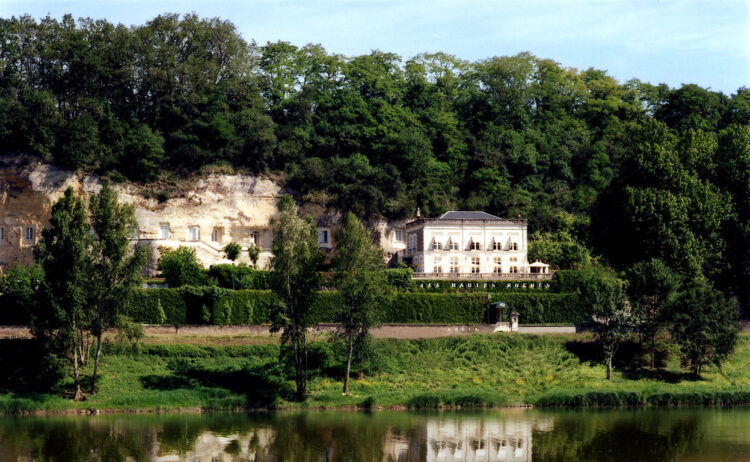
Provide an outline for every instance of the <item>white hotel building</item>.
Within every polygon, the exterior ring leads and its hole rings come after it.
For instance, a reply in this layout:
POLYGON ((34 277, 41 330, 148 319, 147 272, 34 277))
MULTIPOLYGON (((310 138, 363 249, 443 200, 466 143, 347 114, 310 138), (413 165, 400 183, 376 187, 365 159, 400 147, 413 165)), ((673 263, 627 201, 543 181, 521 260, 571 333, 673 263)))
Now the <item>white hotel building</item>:
POLYGON ((472 211, 450 211, 435 219, 418 218, 406 224, 407 247, 404 253, 404 260, 409 261, 415 269, 414 278, 451 278, 532 280, 549 279, 552 275, 547 264, 540 262, 529 263, 527 257, 527 222, 523 219, 503 219, 484 212, 472 211))

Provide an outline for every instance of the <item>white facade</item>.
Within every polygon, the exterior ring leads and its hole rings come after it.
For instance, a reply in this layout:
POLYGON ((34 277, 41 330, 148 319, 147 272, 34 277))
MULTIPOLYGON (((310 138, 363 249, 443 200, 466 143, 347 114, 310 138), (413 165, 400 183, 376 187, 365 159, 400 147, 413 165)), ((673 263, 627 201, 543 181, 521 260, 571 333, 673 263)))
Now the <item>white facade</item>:
POLYGON ((435 219, 427 219, 419 218, 406 225, 407 248, 404 254, 406 259, 410 259, 415 271, 415 277, 476 277, 505 279, 544 278, 549 277, 548 265, 540 263, 530 265, 527 258, 527 227, 526 220, 518 219, 504 219, 482 212, 458 212, 450 211, 435 219))

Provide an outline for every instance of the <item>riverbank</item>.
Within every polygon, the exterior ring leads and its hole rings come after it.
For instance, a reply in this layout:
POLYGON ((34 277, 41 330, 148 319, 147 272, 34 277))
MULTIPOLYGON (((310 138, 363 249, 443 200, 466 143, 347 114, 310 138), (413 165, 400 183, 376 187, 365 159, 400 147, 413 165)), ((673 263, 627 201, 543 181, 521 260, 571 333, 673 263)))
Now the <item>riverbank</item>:
MULTIPOLYGON (((358 378, 358 368, 354 371, 350 395, 341 395, 341 352, 331 343, 320 340, 311 344, 309 361, 311 370, 308 399, 303 402, 292 401, 294 383, 284 378, 289 372, 278 366, 279 346, 274 343, 254 343, 253 339, 229 338, 221 346, 145 343, 137 354, 127 349, 110 343, 105 350, 99 391, 82 402, 73 402, 58 394, 30 393, 8 385, 0 391, 0 413, 66 413, 143 412, 260 409, 403 408, 533 406, 649 406, 750 404, 750 335, 741 334, 737 349, 720 370, 709 367, 699 380, 680 373, 678 357, 671 356, 663 370, 656 372, 629 367, 635 360, 633 349, 624 347, 618 358, 613 380, 608 381, 590 336, 585 334, 546 336, 501 334, 413 340, 379 339, 374 342, 372 352, 365 362, 363 379, 358 378)), ((26 340, 5 340, 19 345, 26 340)))

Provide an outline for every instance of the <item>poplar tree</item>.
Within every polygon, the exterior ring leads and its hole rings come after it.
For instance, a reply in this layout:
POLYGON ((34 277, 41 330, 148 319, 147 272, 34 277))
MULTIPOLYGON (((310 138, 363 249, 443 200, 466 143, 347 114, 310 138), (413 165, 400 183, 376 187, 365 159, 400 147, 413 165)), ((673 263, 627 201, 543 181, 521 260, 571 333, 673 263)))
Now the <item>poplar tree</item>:
POLYGON ((317 243, 317 228, 310 217, 304 218, 298 217, 299 210, 291 196, 285 195, 279 203, 279 215, 274 228, 273 257, 270 264, 271 268, 270 283, 272 289, 278 297, 278 301, 272 310, 272 331, 281 331, 281 344, 291 349, 295 374, 296 394, 297 400, 303 400, 306 392, 308 370, 307 355, 306 330, 312 325, 311 310, 314 293, 320 288, 320 279, 318 267, 322 260, 322 254, 317 243))
POLYGON ((93 277, 94 298, 92 306, 94 318, 91 327, 91 332, 96 337, 97 345, 92 378, 91 393, 95 392, 102 342, 102 336, 106 328, 114 325, 117 316, 128 296, 141 280, 140 272, 147 260, 147 248, 137 246, 131 249, 130 240, 137 227, 133 204, 119 204, 117 194, 106 181, 99 193, 92 197, 90 204, 91 225, 94 232, 93 251, 93 277))
POLYGON ((92 238, 83 202, 69 186, 63 195, 52 207, 50 225, 42 231, 42 238, 34 249, 34 256, 44 273, 38 292, 39 302, 36 310, 32 313, 30 325, 34 337, 41 342, 43 347, 54 354, 60 354, 67 358, 72 366, 75 390, 74 401, 83 399, 80 383, 80 357, 82 337, 79 333, 90 327, 91 313, 87 308, 91 301, 91 281, 93 265, 91 254, 92 238))
POLYGON ((346 343, 346 369, 343 390, 344 395, 349 393, 349 383, 352 359, 356 352, 361 357, 369 335, 370 328, 378 323, 383 304, 387 302, 388 295, 382 250, 373 242, 372 238, 361 222, 353 213, 349 212, 345 218, 344 225, 336 239, 338 255, 334 263, 334 282, 344 302, 336 316, 340 326, 337 333, 346 343))

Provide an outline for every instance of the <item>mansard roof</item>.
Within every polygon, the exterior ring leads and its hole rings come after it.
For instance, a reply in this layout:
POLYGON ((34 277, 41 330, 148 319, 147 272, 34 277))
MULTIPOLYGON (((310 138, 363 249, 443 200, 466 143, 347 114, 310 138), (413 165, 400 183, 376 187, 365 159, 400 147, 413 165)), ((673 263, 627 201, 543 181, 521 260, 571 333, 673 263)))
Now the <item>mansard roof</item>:
POLYGON ((454 224, 467 221, 472 222, 484 222, 509 223, 525 226, 527 221, 521 218, 515 219, 506 219, 498 217, 482 211, 449 211, 437 218, 430 218, 418 217, 413 221, 406 223, 407 227, 413 226, 425 223, 433 223, 454 224))

